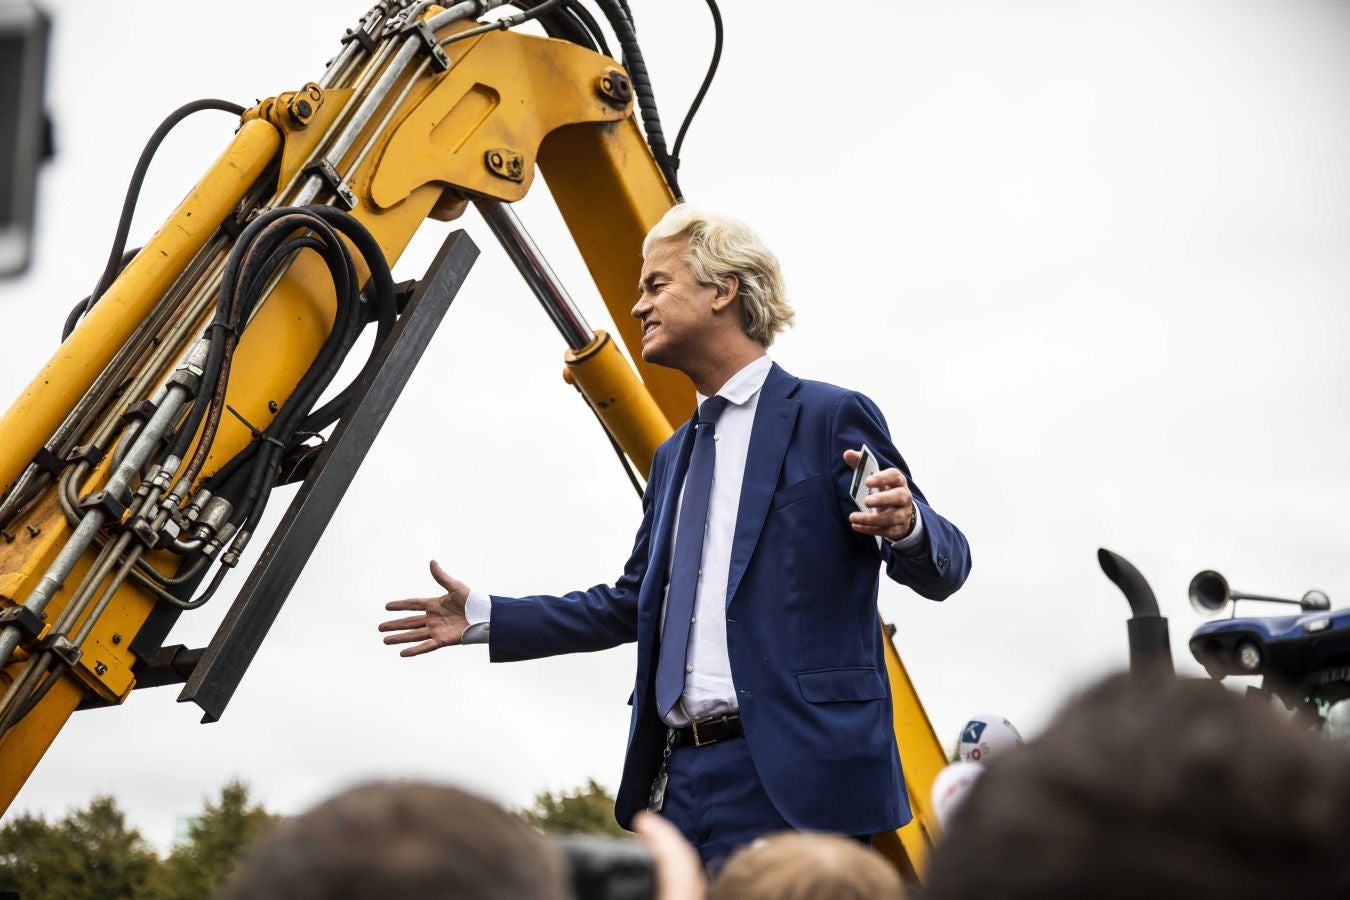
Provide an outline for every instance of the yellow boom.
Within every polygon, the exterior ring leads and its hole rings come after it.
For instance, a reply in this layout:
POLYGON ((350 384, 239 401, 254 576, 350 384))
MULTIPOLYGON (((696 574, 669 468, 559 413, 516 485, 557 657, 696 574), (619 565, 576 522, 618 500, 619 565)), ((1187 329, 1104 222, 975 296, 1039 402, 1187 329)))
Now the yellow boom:
MULTIPOLYGON (((147 674, 165 625, 185 607, 205 570, 237 562, 248 539, 238 506, 208 493, 228 476, 233 461, 271 441, 267 430, 324 355, 342 308, 330 265, 317 245, 293 244, 265 281, 247 321, 229 329, 213 323, 240 234, 270 211, 316 204, 345 209, 372 237, 383 260, 352 252, 358 283, 395 261, 427 218, 453 219, 475 204, 540 298, 568 342, 564 377, 579 389, 623 452, 645 477, 656 447, 693 411, 693 388, 681 374, 642 363, 638 325, 628 314, 641 267, 641 239, 676 200, 635 120, 631 75, 611 58, 573 43, 480 26, 473 18, 499 3, 471 0, 443 8, 425 3, 378 3, 321 79, 246 110, 234 139, 170 218, 124 270, 0 420, 0 812, 6 809, 71 714, 80 706, 120 704, 147 674), (543 174, 636 367, 621 355, 615 337, 587 327, 509 207, 530 190, 537 170, 543 174), (227 353, 227 376, 205 420, 189 417, 198 392, 209 393, 212 353, 227 353), (187 451, 175 458, 165 450, 180 429, 191 429, 187 451)), ((927 798, 943 755, 890 640, 886 641, 897 731, 916 816, 910 827, 879 837, 878 845, 906 872, 919 871, 934 830, 927 798)), ((290 229, 298 241, 323 229, 309 225, 290 229)))

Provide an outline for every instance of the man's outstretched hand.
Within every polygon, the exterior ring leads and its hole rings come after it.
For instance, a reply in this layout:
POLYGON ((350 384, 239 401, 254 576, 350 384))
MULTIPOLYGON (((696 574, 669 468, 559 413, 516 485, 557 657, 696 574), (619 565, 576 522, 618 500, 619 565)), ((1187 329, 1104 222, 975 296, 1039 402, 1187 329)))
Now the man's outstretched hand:
POLYGON ((434 559, 430 564, 430 573, 437 583, 447 591, 444 595, 432 598, 414 598, 387 602, 385 609, 389 611, 415 611, 419 614, 384 622, 379 627, 380 632, 391 632, 383 640, 388 645, 419 642, 399 652, 404 657, 420 655, 445 646, 459 645, 468 624, 465 614, 465 607, 470 591, 469 587, 447 574, 434 559))
MULTIPOLYGON (((864 534, 884 537, 890 541, 901 540, 912 532, 915 522, 913 499, 906 477, 896 468, 892 467, 878 472, 867 479, 865 485, 877 490, 863 501, 873 511, 868 513, 854 512, 850 514, 850 523, 854 531, 864 534)), ((855 470, 860 460, 859 452, 851 449, 843 453, 845 463, 855 470)))

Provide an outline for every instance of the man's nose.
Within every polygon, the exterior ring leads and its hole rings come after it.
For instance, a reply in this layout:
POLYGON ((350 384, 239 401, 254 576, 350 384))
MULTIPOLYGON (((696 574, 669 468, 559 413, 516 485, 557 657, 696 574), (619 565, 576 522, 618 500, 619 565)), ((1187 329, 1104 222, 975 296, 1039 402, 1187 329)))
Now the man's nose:
POLYGON ((631 315, 636 318, 641 319, 652 307, 645 294, 641 294, 631 311, 631 315))

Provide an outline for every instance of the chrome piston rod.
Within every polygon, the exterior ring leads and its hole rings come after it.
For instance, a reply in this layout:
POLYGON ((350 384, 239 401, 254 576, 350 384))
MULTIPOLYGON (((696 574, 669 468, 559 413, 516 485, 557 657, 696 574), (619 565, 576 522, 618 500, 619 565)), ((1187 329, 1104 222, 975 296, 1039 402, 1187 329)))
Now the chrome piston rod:
POLYGON ((476 200, 475 205, 571 349, 578 351, 590 345, 595 340, 595 334, 509 204, 491 200, 476 200))

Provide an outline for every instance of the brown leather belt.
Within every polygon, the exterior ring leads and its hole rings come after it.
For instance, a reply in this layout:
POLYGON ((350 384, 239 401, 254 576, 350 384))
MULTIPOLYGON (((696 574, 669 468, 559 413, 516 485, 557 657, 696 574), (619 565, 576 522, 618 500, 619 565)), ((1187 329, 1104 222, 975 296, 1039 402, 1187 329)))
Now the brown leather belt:
POLYGON ((671 738, 670 745, 672 749, 687 746, 702 747, 722 741, 742 737, 744 733, 739 715, 731 714, 693 722, 688 728, 671 728, 671 738))

